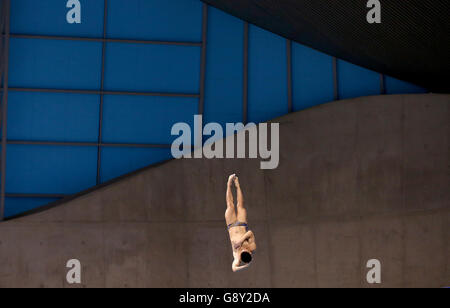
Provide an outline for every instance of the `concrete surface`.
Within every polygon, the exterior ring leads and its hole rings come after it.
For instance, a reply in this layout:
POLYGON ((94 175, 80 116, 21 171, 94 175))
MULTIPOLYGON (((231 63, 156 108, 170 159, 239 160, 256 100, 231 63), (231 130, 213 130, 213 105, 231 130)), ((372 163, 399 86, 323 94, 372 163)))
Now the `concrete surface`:
POLYGON ((65 280, 67 260, 75 258, 82 262, 82 287, 377 287, 366 283, 366 264, 369 259, 380 259, 382 267, 382 287, 435 287, 450 286, 450 244, 449 117, 450 95, 409 95, 371 97, 336 102, 276 119, 280 124, 280 167, 275 170, 259 170, 259 160, 179 160, 143 170, 119 181, 42 212, 0 224, 0 287, 70 287, 65 280), (231 270, 232 255, 224 220, 226 178, 235 171, 240 177, 248 208, 250 225, 256 235, 258 249, 253 266, 247 271, 234 274, 231 270))

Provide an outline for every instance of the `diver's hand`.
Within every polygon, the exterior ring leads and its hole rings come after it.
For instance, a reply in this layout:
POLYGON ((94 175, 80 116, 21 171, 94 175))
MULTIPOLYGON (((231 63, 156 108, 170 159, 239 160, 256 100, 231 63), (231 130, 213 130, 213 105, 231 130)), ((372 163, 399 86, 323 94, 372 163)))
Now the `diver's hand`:
POLYGON ((247 268, 251 265, 250 264, 246 264, 242 266, 239 266, 240 262, 239 259, 235 259, 232 265, 232 271, 234 272, 238 272, 247 268))
POLYGON ((246 232, 238 242, 235 243, 239 245, 239 247, 243 245, 244 242, 248 240, 252 237, 254 236, 252 231, 251 230, 247 232, 246 232))
POLYGON ((233 249, 236 250, 240 249, 242 246, 243 242, 233 242, 233 249))

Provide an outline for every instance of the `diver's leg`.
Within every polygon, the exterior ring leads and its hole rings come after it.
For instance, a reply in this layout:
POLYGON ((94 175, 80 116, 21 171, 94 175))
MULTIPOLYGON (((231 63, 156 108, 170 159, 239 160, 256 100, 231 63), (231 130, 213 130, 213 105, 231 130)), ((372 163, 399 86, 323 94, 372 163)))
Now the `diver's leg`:
POLYGON ((229 177, 227 185, 226 199, 227 207, 225 214, 225 217, 227 225, 229 225, 235 223, 237 219, 234 203, 232 191, 232 186, 235 176, 234 174, 229 177))
POLYGON ((243 223, 247 223, 247 212, 244 206, 244 199, 242 191, 240 185, 238 177, 237 178, 236 176, 234 180, 237 191, 237 218, 239 222, 243 223))

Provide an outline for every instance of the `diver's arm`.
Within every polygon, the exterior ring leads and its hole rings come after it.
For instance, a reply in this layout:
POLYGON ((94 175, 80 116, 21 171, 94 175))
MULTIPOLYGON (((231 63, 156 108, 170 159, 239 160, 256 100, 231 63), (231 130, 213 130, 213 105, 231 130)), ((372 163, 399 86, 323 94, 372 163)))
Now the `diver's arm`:
POLYGON ((239 261, 240 263, 239 259, 235 259, 233 262, 232 267, 233 272, 237 272, 245 269, 249 267, 250 265, 251 264, 246 264, 242 266, 239 266, 239 261))
POLYGON ((252 250, 250 251, 255 251, 256 249, 257 248, 254 234, 252 232, 252 234, 248 241, 249 245, 248 249, 252 250))
POLYGON ((254 240, 254 235, 252 231, 248 231, 248 232, 244 234, 242 238, 236 243, 239 246, 241 246, 246 240, 251 239, 253 238, 254 240))

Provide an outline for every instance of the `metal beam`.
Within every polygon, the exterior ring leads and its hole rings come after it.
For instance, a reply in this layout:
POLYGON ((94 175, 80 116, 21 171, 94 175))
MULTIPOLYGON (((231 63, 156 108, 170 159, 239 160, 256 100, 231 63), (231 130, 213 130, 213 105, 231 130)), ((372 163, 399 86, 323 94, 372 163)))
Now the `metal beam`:
POLYGON ((70 142, 48 141, 41 141, 19 140, 8 140, 7 143, 9 145, 31 145, 54 146, 65 146, 88 147, 120 147, 127 148, 125 147, 132 148, 171 148, 171 144, 146 144, 124 143, 107 143, 85 142, 70 142))
POLYGON ((99 145, 97 143, 89 142, 67 142, 47 141, 38 141, 18 140, 8 140, 7 143, 9 145, 32 145, 53 146, 77 146, 79 147, 90 146, 94 147, 99 145))
POLYGON ((191 47, 202 47, 202 42, 174 41, 166 41, 144 40, 123 39, 105 38, 98 38, 82 37, 60 36, 41 35, 19 34, 11 34, 10 37, 12 38, 27 39, 33 39, 56 40, 81 41, 91 42, 114 43, 139 44, 164 45, 188 46, 191 47))
POLYGON ((191 93, 174 93, 152 92, 137 92, 127 91, 91 90, 69 89, 59 89, 37 88, 9 88, 9 91, 20 92, 31 92, 54 93, 67 93, 80 94, 103 95, 119 95, 142 96, 149 96, 172 97, 198 98, 199 98, 201 94, 191 93))
POLYGON ((103 143, 99 146, 104 147, 122 147, 122 148, 126 147, 131 148, 155 148, 166 149, 170 149, 172 145, 170 144, 138 144, 118 143, 103 143))
POLYGON ((5 1, 1 1, 0 6, 0 28, 1 30, 0 32, 3 36, 4 32, 4 29, 6 16, 5 12, 6 8, 5 1))
POLYGON ((3 66, 4 70, 3 79, 2 107, 2 136, 1 163, 1 173, 0 206, 0 221, 4 221, 5 203, 5 191, 6 169, 6 158, 7 136, 7 121, 8 99, 8 81, 9 59, 9 52, 10 18, 10 0, 5 0, 5 8, 4 12, 5 16, 5 38, 3 58, 3 66))
POLYGON ((200 88, 199 109, 198 114, 203 116, 204 110, 205 94, 206 62, 207 40, 208 17, 208 4, 203 3, 202 26, 202 47, 201 54, 200 83, 200 88))
POLYGON ((336 57, 333 57, 332 68, 333 66, 333 80, 334 96, 334 100, 338 100, 340 99, 339 90, 338 70, 338 61, 336 57))
POLYGON ((43 194, 23 193, 8 193, 4 195, 8 198, 34 198, 53 199, 61 199, 66 197, 70 195, 58 194, 43 194))
POLYGON ((248 119, 248 73, 249 41, 249 26, 248 22, 244 22, 244 36, 243 65, 243 123, 247 125, 248 119))
POLYGON ((380 93, 381 95, 385 95, 386 93, 385 80, 385 76, 384 74, 380 74, 380 93))
MULTIPOLYGON (((99 117, 98 137, 97 158, 97 172, 96 183, 98 186, 101 182, 101 147, 100 145, 102 141, 102 137, 103 115, 104 95, 100 93, 99 117)), ((101 87, 100 91, 102 92, 104 91, 105 69, 106 42, 105 42, 107 30, 107 20, 108 4, 108 0, 104 0, 104 11, 103 32, 102 53, 101 76, 101 87)))
MULTIPOLYGON (((6 15, 4 14, 5 12, 5 1, 2 1, 0 4, 0 35, 1 33, 0 42, 0 59, 3 59, 3 52, 4 30, 6 15)), ((3 61, 0 60, 0 81, 2 80, 3 76, 3 61)))
MULTIPOLYGON (((6 16, 5 11, 5 1, 1 1, 0 4, 0 35, 1 33, 0 42, 0 75, 1 95, 3 95, 3 88, 2 86, 4 69, 3 65, 4 42, 4 29, 6 16)), ((2 118, 1 107, 0 109, 0 119, 2 118)))

